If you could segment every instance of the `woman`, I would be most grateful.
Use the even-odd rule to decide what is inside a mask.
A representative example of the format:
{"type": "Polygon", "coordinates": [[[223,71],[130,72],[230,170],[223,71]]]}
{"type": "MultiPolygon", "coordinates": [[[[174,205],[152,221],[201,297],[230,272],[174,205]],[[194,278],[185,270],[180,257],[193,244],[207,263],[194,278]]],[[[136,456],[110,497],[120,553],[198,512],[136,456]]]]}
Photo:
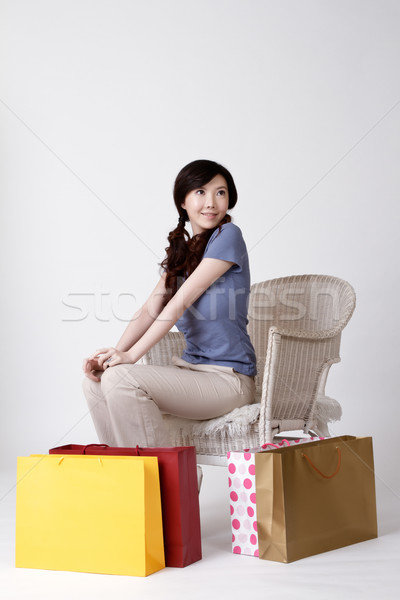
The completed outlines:
{"type": "Polygon", "coordinates": [[[162,418],[162,412],[186,418],[202,420],[217,417],[254,401],[256,365],[255,353],[246,330],[250,278],[247,251],[240,229],[232,223],[227,211],[235,206],[237,199],[236,187],[229,171],[213,161],[199,160],[186,165],[177,176],[174,188],[174,201],[179,214],[178,226],[169,234],[161,279],[143,306],[132,318],[116,347],[101,348],[83,361],[84,391],[100,442],[115,446],[166,446],[170,444],[168,430],[162,418]],[[185,335],[186,348],[181,358],[173,357],[171,366],[156,366],[136,364],[175,324],[185,335]],[[187,220],[191,225],[193,237],[185,230],[187,220]]]}

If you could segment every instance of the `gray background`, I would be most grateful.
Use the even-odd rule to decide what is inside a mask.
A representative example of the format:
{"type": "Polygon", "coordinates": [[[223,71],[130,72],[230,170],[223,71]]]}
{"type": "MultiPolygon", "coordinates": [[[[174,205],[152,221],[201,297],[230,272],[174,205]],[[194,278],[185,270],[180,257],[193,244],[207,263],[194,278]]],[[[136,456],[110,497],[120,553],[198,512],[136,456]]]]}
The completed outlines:
{"type": "Polygon", "coordinates": [[[253,282],[291,274],[326,273],[346,279],[355,287],[359,305],[342,338],[342,364],[332,366],[326,393],[342,402],[343,419],[332,427],[333,434],[373,435],[378,484],[398,495],[400,483],[397,463],[399,288],[397,261],[400,127],[399,37],[400,2],[387,0],[269,1],[206,0],[78,1],[1,1],[0,45],[3,58],[0,88],[1,147],[1,393],[0,467],[13,472],[17,455],[43,452],[60,443],[96,441],[81,389],[81,359],[102,345],[115,345],[128,319],[156,284],[168,232],[177,223],[171,192],[175,175],[184,164],[199,157],[220,161],[234,173],[240,200],[232,215],[242,229],[248,245],[253,282]]]}

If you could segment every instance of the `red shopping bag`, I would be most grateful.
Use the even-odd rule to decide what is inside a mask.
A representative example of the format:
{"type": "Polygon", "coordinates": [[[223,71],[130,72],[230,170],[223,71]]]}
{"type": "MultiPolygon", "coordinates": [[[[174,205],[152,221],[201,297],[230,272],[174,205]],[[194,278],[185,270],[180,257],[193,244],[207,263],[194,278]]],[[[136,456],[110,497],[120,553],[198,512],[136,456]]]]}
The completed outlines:
{"type": "Polygon", "coordinates": [[[195,447],[147,448],[124,448],[112,447],[102,444],[78,445],[70,444],[51,449],[49,454],[81,454],[100,455],[153,456],[158,457],[160,480],[165,556],[166,566],[175,567],[183,567],[202,559],[199,504],[195,447]]]}

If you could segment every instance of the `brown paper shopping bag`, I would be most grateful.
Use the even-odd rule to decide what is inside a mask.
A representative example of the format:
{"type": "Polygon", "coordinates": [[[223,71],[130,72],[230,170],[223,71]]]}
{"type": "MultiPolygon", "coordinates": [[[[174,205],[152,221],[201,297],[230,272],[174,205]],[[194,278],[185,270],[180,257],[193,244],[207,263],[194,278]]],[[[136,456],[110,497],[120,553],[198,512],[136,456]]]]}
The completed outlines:
{"type": "Polygon", "coordinates": [[[255,457],[256,471],[256,486],[259,558],[284,562],[291,562],[298,559],[377,537],[377,523],[372,438],[366,437],[343,436],[315,442],[258,453],[255,457]]]}

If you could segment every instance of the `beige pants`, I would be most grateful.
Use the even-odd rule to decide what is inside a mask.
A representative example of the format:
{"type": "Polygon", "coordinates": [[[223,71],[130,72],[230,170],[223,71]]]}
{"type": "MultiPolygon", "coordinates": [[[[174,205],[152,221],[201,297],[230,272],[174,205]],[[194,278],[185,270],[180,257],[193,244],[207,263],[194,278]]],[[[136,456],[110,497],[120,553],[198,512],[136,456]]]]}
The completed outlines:
{"type": "Polygon", "coordinates": [[[174,357],[171,366],[160,366],[124,364],[109,368],[102,374],[100,383],[84,378],[83,388],[100,442],[113,446],[130,446],[157,447],[170,445],[168,429],[162,418],[162,412],[186,418],[200,420],[218,417],[236,408],[254,402],[255,390],[254,378],[238,373],[231,368],[212,365],[193,365],[181,359],[174,357]]]}

